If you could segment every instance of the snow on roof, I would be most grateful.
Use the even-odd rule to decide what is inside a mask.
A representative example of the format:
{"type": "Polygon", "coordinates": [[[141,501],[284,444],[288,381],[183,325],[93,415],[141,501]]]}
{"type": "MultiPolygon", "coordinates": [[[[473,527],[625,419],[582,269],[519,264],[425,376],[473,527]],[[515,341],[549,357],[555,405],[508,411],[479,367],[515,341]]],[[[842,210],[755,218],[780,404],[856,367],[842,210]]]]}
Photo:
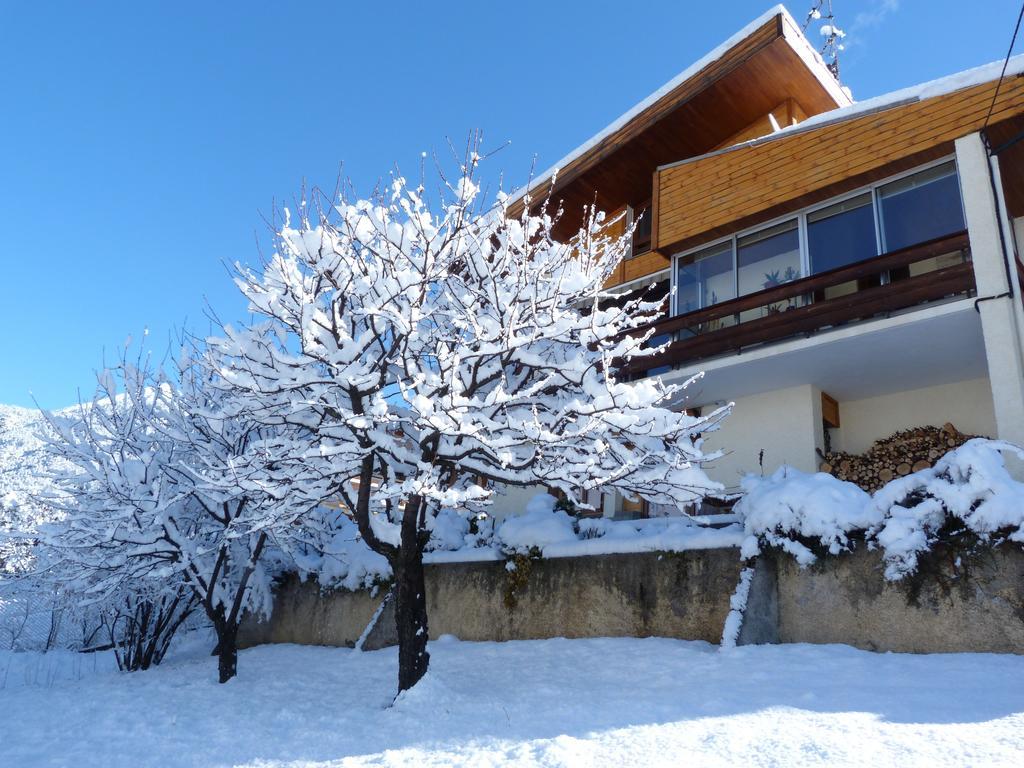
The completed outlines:
{"type": "MultiPolygon", "coordinates": [[[[1004,60],[994,62],[875,97],[843,107],[824,112],[770,134],[702,155],[684,159],[660,167],[661,169],[675,167],[747,146],[758,145],[803,132],[871,113],[940,96],[998,79],[1003,68],[1004,60]]],[[[1006,78],[1024,73],[1024,54],[1020,54],[1009,59],[1005,72],[1006,78]]]]}
{"type": "MultiPolygon", "coordinates": [[[[867,112],[876,111],[900,104],[924,100],[998,79],[1002,70],[1004,61],[1000,60],[960,72],[921,84],[902,89],[847,106],[828,111],[809,118],[801,123],[784,129],[773,136],[792,132],[797,129],[809,128],[841,120],[867,112]]],[[[1024,72],[1024,53],[1011,58],[1006,68],[1006,76],[1014,76],[1024,72]]]]}
{"type": "Polygon", "coordinates": [[[850,101],[848,94],[840,87],[813,46],[808,42],[790,13],[782,4],[777,4],[748,24],[710,52],[673,78],[599,132],[540,174],[524,188],[520,187],[509,195],[509,200],[514,200],[542,185],[560,170],[587,152],[610,135],[624,126],[646,109],[723,56],[775,16],[781,15],[783,19],[795,32],[795,36],[783,35],[826,90],[838,101],[850,101]]]}

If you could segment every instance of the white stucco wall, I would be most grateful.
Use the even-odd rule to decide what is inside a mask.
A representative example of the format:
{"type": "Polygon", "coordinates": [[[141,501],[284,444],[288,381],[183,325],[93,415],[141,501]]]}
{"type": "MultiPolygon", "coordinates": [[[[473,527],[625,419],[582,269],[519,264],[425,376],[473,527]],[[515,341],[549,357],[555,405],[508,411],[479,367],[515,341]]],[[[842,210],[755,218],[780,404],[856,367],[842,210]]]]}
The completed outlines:
{"type": "Polygon", "coordinates": [[[983,378],[906,391],[883,396],[854,401],[839,402],[841,428],[831,430],[833,449],[862,454],[876,440],[886,437],[897,431],[920,426],[941,426],[948,421],[963,433],[995,437],[996,425],[991,393],[988,378],[983,378]]]}
{"type": "Polygon", "coordinates": [[[726,452],[723,457],[707,465],[708,476],[734,490],[744,474],[760,472],[759,453],[764,450],[763,466],[766,474],[785,463],[806,472],[815,471],[818,463],[815,448],[821,445],[822,435],[819,390],[811,385],[802,385],[742,398],[736,401],[732,414],[723,421],[721,429],[707,435],[704,447],[707,453],[718,448],[726,452]]]}
{"type": "MultiPolygon", "coordinates": [[[[737,399],[732,415],[723,420],[721,429],[705,436],[705,452],[722,449],[725,455],[705,467],[709,477],[736,491],[743,475],[761,472],[758,461],[759,451],[764,450],[763,468],[766,475],[784,463],[806,472],[815,472],[821,460],[815,449],[824,447],[820,389],[808,384],[737,399]]],[[[963,433],[996,436],[996,424],[989,379],[978,379],[904,391],[875,397],[839,403],[841,428],[831,430],[832,449],[862,453],[876,440],[887,437],[899,430],[928,425],[940,426],[949,421],[963,433]]],[[[497,498],[491,513],[498,519],[522,512],[530,498],[544,489],[509,488],[505,496],[497,498]]],[[[715,405],[706,405],[705,412],[712,410],[715,405]]],[[[614,513],[614,503],[605,513],[614,513]]]]}
{"type": "MultiPolygon", "coordinates": [[[[721,430],[708,436],[705,446],[707,450],[722,448],[727,454],[707,467],[709,476],[732,489],[744,474],[760,472],[758,453],[764,449],[764,473],[770,473],[783,463],[808,472],[816,471],[820,461],[815,449],[823,447],[820,390],[811,384],[738,399],[731,416],[724,421],[721,430]]],[[[854,401],[839,401],[841,428],[831,430],[832,449],[855,453],[864,452],[874,442],[899,430],[928,425],[940,426],[949,421],[964,433],[994,436],[997,432],[990,386],[987,377],[967,381],[905,391],[854,401]]]]}

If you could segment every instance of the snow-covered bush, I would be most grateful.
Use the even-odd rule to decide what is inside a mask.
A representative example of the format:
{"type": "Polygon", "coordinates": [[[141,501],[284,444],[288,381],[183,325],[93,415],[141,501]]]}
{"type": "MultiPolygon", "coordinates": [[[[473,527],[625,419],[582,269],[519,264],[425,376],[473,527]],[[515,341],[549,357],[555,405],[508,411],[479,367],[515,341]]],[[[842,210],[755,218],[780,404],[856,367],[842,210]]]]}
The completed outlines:
{"type": "Polygon", "coordinates": [[[564,511],[555,509],[556,499],[551,495],[544,493],[533,496],[522,514],[505,519],[498,528],[495,536],[496,542],[501,550],[509,554],[539,555],[549,545],[578,540],[573,518],[564,511]]]}
{"type": "Polygon", "coordinates": [[[768,478],[749,476],[742,481],[745,494],[734,509],[743,517],[746,536],[741,552],[744,559],[757,555],[763,546],[777,547],[793,555],[802,567],[817,559],[810,546],[820,546],[833,555],[849,550],[851,534],[862,533],[869,547],[882,549],[886,579],[897,580],[916,571],[920,557],[938,544],[970,537],[973,547],[997,546],[1006,541],[1024,544],[1024,484],[1011,477],[1002,458],[1004,453],[1024,459],[1024,450],[1009,443],[977,438],[947,453],[934,466],[890,481],[871,497],[855,485],[822,473],[809,475],[784,466],[768,478]]]}
{"type": "Polygon", "coordinates": [[[955,535],[960,531],[970,533],[981,546],[997,545],[1007,540],[1024,544],[1024,484],[1015,480],[1006,469],[1002,454],[1006,452],[1024,460],[1024,451],[1008,443],[977,438],[948,453],[932,467],[892,481],[877,492],[870,503],[870,514],[880,518],[869,533],[884,552],[887,579],[894,580],[916,571],[920,554],[928,551],[946,535],[955,535]]]}
{"type": "Polygon", "coordinates": [[[864,530],[877,523],[881,516],[871,514],[867,506],[871,497],[857,486],[824,473],[807,474],[788,466],[782,466],[769,477],[748,476],[742,480],[743,496],[735,506],[735,512],[743,517],[746,536],[741,551],[743,559],[757,556],[762,545],[780,548],[794,556],[802,567],[815,562],[816,556],[809,545],[821,547],[833,555],[849,549],[851,532],[864,530]]]}
{"type": "Polygon", "coordinates": [[[320,513],[333,518],[332,533],[322,538],[318,546],[305,553],[295,556],[294,563],[302,578],[315,577],[322,588],[338,588],[350,590],[376,587],[389,581],[392,576],[391,568],[386,558],[370,549],[363,540],[355,523],[345,515],[335,510],[321,510],[320,513]]]}
{"type": "Polygon", "coordinates": [[[195,595],[179,580],[177,590],[155,589],[149,594],[140,594],[124,591],[119,598],[106,601],[101,614],[101,623],[105,636],[113,650],[118,667],[121,671],[141,671],[159,664],[165,656],[176,633],[189,618],[197,603],[195,595]]]}
{"type": "Polygon", "coordinates": [[[425,547],[425,551],[447,550],[457,550],[467,545],[467,536],[470,536],[470,521],[467,516],[461,514],[456,510],[444,508],[428,522],[427,526],[430,531],[430,539],[425,547]]]}

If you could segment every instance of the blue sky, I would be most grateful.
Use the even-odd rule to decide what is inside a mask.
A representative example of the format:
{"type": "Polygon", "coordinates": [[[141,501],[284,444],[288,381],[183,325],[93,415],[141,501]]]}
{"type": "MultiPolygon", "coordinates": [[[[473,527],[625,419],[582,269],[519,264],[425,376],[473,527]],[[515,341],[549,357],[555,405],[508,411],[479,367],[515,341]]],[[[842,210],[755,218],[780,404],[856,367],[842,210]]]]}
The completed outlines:
{"type": "MultiPolygon", "coordinates": [[[[766,0],[713,3],[670,2],[354,3],[39,3],[0,0],[0,362],[0,403],[57,407],[74,402],[94,386],[94,371],[148,326],[153,349],[164,350],[175,327],[206,333],[205,301],[228,321],[246,314],[222,263],[257,260],[257,242],[269,241],[263,219],[276,201],[291,200],[304,182],[333,188],[340,164],[359,190],[366,191],[396,163],[413,169],[422,150],[444,149],[447,136],[461,144],[470,129],[482,129],[489,148],[512,142],[485,165],[485,177],[523,182],[534,160],[544,169],[772,5],[766,0]]],[[[850,34],[842,62],[843,80],[860,99],[1002,58],[1009,43],[1020,0],[832,0],[838,24],[850,34]]],[[[788,8],[800,20],[812,3],[803,0],[788,8]]]]}

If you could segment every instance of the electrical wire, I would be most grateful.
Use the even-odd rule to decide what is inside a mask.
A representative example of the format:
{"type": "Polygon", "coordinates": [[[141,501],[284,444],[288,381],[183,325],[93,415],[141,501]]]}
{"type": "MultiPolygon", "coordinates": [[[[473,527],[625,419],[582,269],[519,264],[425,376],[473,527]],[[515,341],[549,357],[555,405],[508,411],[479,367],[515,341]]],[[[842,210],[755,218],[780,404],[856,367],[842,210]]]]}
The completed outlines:
{"type": "Polygon", "coordinates": [[[1024,2],[1022,2],[1021,10],[1019,14],[1009,48],[1005,58],[1001,73],[995,89],[994,95],[984,122],[982,126],[982,131],[986,128],[994,110],[1002,83],[1005,77],[1005,75],[1020,28],[1022,20],[1024,17],[1024,2]]]}

